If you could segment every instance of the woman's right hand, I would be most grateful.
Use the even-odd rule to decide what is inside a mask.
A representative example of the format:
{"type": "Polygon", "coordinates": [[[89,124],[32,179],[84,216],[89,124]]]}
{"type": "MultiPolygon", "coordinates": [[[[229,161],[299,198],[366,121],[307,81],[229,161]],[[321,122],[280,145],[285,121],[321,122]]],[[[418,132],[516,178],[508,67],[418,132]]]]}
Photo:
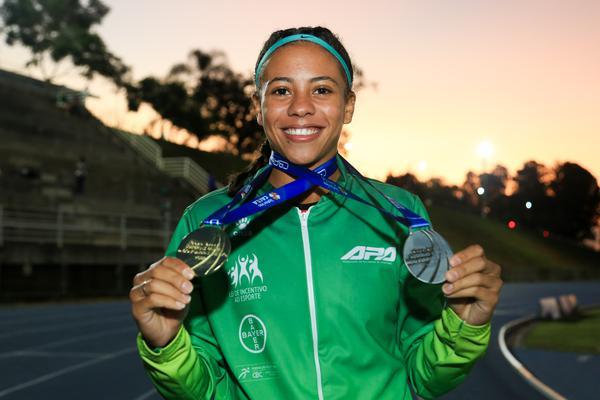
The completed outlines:
{"type": "Polygon", "coordinates": [[[151,265],[147,270],[137,274],[134,278],[129,297],[132,304],[132,313],[139,330],[147,344],[151,347],[164,347],[175,337],[187,313],[188,305],[191,299],[190,294],[194,288],[191,282],[195,275],[192,269],[185,263],[177,258],[165,257],[151,265]]]}

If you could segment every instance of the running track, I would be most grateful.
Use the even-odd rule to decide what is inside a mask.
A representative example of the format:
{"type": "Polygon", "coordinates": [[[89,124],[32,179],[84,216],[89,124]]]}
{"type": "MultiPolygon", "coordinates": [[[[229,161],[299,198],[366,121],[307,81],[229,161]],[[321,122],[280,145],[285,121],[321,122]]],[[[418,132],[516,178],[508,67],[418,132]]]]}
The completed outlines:
{"type": "MultiPolygon", "coordinates": [[[[142,367],[134,346],[136,330],[129,313],[128,302],[109,302],[92,304],[54,305],[0,308],[0,399],[79,399],[92,400],[101,399],[154,400],[159,399],[142,367]]],[[[442,398],[451,400],[466,399],[541,399],[509,366],[498,350],[497,333],[502,323],[536,311],[536,300],[541,296],[569,293],[576,293],[581,304],[600,304],[600,282],[593,283],[539,284],[505,284],[502,297],[493,322],[493,338],[486,356],[474,369],[465,383],[455,391],[442,398]]]]}

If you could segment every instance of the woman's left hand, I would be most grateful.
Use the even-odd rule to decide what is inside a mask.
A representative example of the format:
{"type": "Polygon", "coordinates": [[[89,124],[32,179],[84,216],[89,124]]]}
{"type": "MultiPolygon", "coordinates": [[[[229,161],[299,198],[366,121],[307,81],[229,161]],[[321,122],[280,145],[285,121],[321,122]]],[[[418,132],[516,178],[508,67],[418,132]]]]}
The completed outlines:
{"type": "Polygon", "coordinates": [[[498,302],[500,290],[503,284],[501,277],[501,267],[485,257],[483,248],[478,245],[473,245],[455,254],[450,260],[451,268],[446,274],[446,283],[441,287],[448,300],[448,304],[462,320],[471,325],[483,325],[490,321],[494,310],[498,302]]]}

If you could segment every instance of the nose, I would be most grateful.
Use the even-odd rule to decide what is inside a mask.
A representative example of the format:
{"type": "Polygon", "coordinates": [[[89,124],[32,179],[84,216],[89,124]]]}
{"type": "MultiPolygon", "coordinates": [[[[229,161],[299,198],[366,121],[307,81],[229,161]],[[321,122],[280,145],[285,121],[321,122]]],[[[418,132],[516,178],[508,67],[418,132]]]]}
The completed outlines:
{"type": "Polygon", "coordinates": [[[314,114],[315,110],[311,95],[302,91],[298,91],[293,94],[288,110],[288,115],[291,116],[303,117],[314,114]]]}

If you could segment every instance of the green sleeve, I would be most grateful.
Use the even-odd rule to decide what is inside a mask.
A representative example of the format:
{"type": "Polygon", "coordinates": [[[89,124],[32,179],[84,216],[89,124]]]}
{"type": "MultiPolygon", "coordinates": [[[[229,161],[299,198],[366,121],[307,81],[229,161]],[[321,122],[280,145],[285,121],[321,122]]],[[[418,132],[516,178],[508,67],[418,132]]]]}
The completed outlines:
{"type": "MultiPolygon", "coordinates": [[[[200,286],[194,281],[194,289],[187,317],[175,338],[165,348],[154,350],[150,349],[139,334],[137,346],[145,368],[158,391],[166,399],[227,399],[236,397],[232,392],[234,385],[230,382],[218,344],[213,334],[204,310],[200,286]]],[[[167,256],[173,257],[180,242],[193,228],[187,211],[179,222],[166,252],[167,256]]]]}
{"type": "MultiPolygon", "coordinates": [[[[427,285],[421,283],[406,272],[401,289],[401,301],[398,325],[398,340],[401,352],[404,358],[410,382],[416,393],[424,399],[436,398],[458,386],[465,378],[477,360],[483,356],[489,342],[491,329],[489,323],[481,326],[470,325],[460,319],[451,308],[446,306],[445,299],[439,285],[427,285]]],[[[420,200],[416,199],[413,210],[428,219],[426,211],[420,200]]]]}

